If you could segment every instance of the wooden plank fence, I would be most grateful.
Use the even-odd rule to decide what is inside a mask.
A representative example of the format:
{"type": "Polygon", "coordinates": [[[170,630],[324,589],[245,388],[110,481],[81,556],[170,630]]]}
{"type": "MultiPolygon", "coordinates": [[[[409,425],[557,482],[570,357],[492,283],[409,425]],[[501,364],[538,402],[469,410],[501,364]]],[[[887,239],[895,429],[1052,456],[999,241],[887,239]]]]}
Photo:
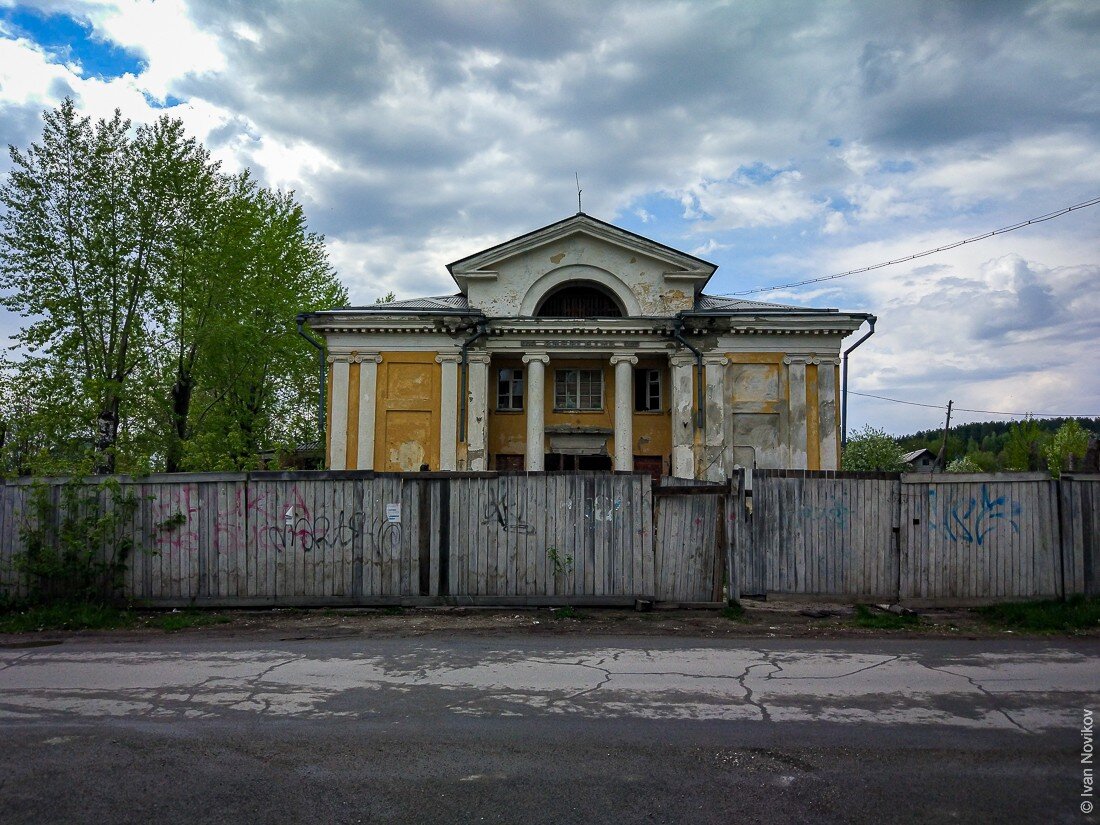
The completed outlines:
{"type": "MultiPolygon", "coordinates": [[[[713,547],[702,551],[684,542],[715,541],[715,526],[700,531],[694,524],[698,503],[689,497],[672,496],[663,501],[662,517],[673,545],[661,544],[665,567],[657,569],[651,476],[645,474],[579,473],[511,474],[483,473],[388,474],[327,472],[177,475],[122,479],[123,489],[138,499],[138,509],[124,533],[146,552],[135,553],[125,574],[124,597],[157,605],[494,604],[618,604],[686,594],[684,601],[716,601],[721,598],[722,558],[713,547]],[[657,581],[662,570],[674,580],[667,586],[657,581]]],[[[21,533],[28,523],[28,482],[0,486],[0,594],[18,597],[27,594],[27,582],[14,570],[13,558],[22,550],[21,533]]]]}
{"type": "Polygon", "coordinates": [[[744,502],[748,528],[743,530],[737,551],[740,591],[744,594],[818,595],[856,600],[896,600],[920,603],[974,603],[1098,594],[1097,570],[1100,565],[1100,540],[1096,524],[1100,505],[1100,476],[1067,476],[1058,482],[1038,473],[954,475],[850,473],[776,470],[755,472],[751,502],[744,502]]]}

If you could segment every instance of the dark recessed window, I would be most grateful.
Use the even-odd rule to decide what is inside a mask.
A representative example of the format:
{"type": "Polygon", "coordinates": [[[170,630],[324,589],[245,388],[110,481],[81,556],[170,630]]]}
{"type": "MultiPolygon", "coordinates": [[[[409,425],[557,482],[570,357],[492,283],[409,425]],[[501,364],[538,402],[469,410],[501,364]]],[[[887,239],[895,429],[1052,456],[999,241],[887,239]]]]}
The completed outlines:
{"type": "Polygon", "coordinates": [[[519,368],[501,368],[498,374],[498,384],[497,409],[504,411],[521,411],[523,407],[523,370],[519,368]]]}
{"type": "Polygon", "coordinates": [[[538,311],[537,316],[543,317],[593,318],[598,317],[622,317],[622,313],[616,302],[605,292],[595,287],[583,286],[572,286],[561,289],[548,297],[538,311]]]}
{"type": "Polygon", "coordinates": [[[555,371],[555,408],[559,410],[596,411],[603,409],[603,375],[601,370],[564,369],[555,371]]]}
{"type": "Polygon", "coordinates": [[[661,375],[658,369],[639,368],[634,370],[634,385],[635,411],[658,411],[662,410],[661,397],[661,375]]]}

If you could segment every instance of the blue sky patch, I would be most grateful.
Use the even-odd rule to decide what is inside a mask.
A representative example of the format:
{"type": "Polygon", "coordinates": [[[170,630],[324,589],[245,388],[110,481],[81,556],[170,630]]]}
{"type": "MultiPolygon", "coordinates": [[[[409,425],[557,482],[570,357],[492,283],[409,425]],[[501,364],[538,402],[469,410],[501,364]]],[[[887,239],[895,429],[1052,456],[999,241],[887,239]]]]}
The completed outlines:
{"type": "Polygon", "coordinates": [[[0,10],[0,19],[17,34],[33,41],[60,60],[80,63],[84,76],[108,80],[127,74],[137,75],[145,68],[146,62],[138,55],[110,42],[95,38],[91,24],[64,14],[47,15],[35,10],[17,6],[13,8],[0,10]]]}

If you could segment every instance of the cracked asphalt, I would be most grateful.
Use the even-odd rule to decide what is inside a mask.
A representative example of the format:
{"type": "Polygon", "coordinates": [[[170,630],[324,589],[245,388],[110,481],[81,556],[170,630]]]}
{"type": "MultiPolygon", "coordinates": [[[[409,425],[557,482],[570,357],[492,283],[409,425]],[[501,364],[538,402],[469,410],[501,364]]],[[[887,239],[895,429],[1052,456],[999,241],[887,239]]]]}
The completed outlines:
{"type": "Polygon", "coordinates": [[[204,639],[200,636],[120,640],[77,638],[46,647],[0,647],[0,822],[41,822],[725,822],[737,817],[764,822],[1089,822],[1079,811],[1082,710],[1100,710],[1100,640],[835,639],[551,638],[516,634],[506,637],[204,639]]]}

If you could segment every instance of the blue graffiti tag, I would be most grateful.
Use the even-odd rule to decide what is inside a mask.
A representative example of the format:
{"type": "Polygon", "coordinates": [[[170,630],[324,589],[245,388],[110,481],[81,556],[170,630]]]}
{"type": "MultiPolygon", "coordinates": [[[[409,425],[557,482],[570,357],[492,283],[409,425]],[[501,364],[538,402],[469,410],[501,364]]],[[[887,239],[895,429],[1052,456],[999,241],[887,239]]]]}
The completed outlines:
{"type": "Polygon", "coordinates": [[[838,501],[833,501],[829,506],[817,507],[810,505],[805,505],[800,508],[799,514],[803,519],[829,521],[841,528],[846,528],[848,519],[851,511],[846,505],[838,501]]]}
{"type": "Polygon", "coordinates": [[[970,498],[966,500],[943,500],[941,505],[935,489],[928,489],[931,518],[929,524],[932,531],[940,529],[952,540],[983,545],[986,536],[995,531],[1000,523],[1006,522],[1016,534],[1021,531],[1016,519],[1022,514],[1019,502],[1009,502],[1004,495],[992,499],[986,484],[982,484],[981,499],[970,498]]]}

